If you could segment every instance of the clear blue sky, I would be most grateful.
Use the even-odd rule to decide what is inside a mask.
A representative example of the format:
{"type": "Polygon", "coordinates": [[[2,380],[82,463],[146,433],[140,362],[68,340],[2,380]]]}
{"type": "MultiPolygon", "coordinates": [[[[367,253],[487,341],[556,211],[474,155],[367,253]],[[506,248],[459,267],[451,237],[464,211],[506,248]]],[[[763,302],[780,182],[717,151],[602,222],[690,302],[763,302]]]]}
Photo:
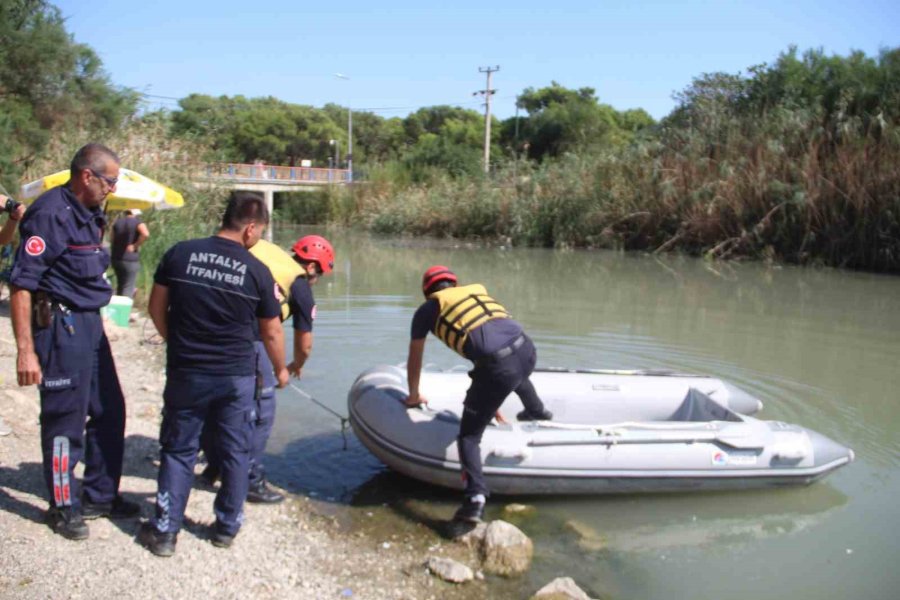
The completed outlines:
{"type": "MultiPolygon", "coordinates": [[[[771,62],[791,45],[845,55],[855,49],[874,57],[880,48],[900,46],[900,0],[618,1],[592,0],[453,1],[434,4],[426,0],[389,2],[273,0],[237,2],[230,0],[157,0],[138,2],[103,0],[57,0],[72,35],[98,52],[113,83],[157,96],[180,98],[189,94],[271,96],[290,102],[321,106],[329,102],[373,110],[384,116],[404,116],[422,106],[449,104],[483,110],[472,93],[486,86],[478,67],[501,66],[495,75],[493,113],[502,118],[514,115],[516,95],[527,87],[544,87],[554,80],[569,88],[594,87],[600,100],[618,109],[643,108],[659,119],[675,107],[671,96],[704,72],[738,73],[755,64],[771,62]]],[[[177,107],[175,101],[148,97],[151,106],[177,107]]]]}

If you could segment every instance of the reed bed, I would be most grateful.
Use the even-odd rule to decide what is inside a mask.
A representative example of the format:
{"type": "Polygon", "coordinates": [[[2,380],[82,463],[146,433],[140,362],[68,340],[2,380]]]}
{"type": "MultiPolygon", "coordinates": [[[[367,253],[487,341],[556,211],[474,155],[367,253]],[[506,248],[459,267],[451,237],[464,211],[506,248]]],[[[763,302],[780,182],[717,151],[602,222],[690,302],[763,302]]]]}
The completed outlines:
{"type": "Polygon", "coordinates": [[[332,202],[341,204],[341,222],[359,224],[378,233],[474,238],[533,246],[607,248],[655,252],[678,251],[715,259],[757,259],[900,272],[900,129],[885,123],[876,129],[851,120],[841,125],[838,136],[822,125],[822,118],[815,111],[782,111],[770,116],[764,128],[737,121],[722,130],[715,144],[705,135],[682,130],[665,131],[624,148],[583,155],[572,153],[540,165],[520,160],[501,164],[491,179],[436,178],[425,185],[392,184],[388,181],[332,192],[332,202]]]}

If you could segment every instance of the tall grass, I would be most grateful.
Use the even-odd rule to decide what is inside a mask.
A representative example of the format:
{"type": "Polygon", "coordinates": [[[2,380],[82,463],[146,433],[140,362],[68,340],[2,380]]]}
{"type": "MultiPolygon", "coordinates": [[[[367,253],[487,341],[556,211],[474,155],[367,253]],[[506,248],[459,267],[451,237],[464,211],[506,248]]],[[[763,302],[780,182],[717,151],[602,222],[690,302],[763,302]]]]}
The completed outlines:
{"type": "Polygon", "coordinates": [[[572,154],[538,165],[525,161],[502,163],[492,179],[437,177],[424,186],[382,177],[369,184],[331,191],[331,204],[341,206],[339,222],[357,224],[378,233],[489,239],[496,242],[553,247],[615,248],[656,252],[679,251],[715,259],[760,259],[900,272],[900,127],[885,122],[874,128],[849,118],[834,132],[822,126],[822,115],[813,110],[781,109],[771,112],[763,124],[735,118],[719,124],[713,143],[709,132],[675,128],[621,149],[587,155],[572,154]]]}

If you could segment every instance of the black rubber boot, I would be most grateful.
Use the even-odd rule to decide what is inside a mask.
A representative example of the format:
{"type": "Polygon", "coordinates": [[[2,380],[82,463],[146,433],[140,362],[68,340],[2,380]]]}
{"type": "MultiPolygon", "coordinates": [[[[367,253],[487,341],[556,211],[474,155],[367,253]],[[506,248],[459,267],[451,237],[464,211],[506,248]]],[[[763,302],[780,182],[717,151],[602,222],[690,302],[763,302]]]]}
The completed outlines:
{"type": "Polygon", "coordinates": [[[551,412],[545,408],[541,413],[537,414],[530,413],[526,410],[521,411],[517,415],[517,421],[528,421],[551,420],[553,416],[552,412],[551,412]]]}
{"type": "Polygon", "coordinates": [[[67,539],[77,541],[84,540],[89,537],[89,529],[80,511],[69,507],[61,508],[53,507],[47,510],[46,518],[53,531],[67,539]]]}
{"type": "Polygon", "coordinates": [[[218,523],[213,525],[212,532],[210,539],[211,542],[214,546],[222,548],[229,548],[232,544],[236,536],[225,533],[220,527],[218,523]]]}
{"type": "Polygon", "coordinates": [[[476,501],[471,498],[466,498],[461,506],[456,512],[453,518],[454,521],[457,521],[473,523],[481,523],[484,513],[485,503],[476,501]]]}
{"type": "Polygon", "coordinates": [[[150,550],[154,555],[162,557],[169,557],[174,555],[177,538],[177,534],[159,532],[151,522],[146,522],[141,525],[138,535],[138,541],[150,550]]]}
{"type": "Polygon", "coordinates": [[[285,498],[285,496],[269,488],[265,479],[250,487],[247,496],[247,501],[252,503],[271,504],[276,504],[282,502],[285,498]]]}

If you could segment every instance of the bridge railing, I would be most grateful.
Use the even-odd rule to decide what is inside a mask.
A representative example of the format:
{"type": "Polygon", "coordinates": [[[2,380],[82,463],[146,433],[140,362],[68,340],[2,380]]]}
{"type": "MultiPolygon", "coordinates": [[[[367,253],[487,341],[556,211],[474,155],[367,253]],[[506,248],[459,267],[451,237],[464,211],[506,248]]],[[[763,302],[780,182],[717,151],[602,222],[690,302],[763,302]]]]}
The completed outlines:
{"type": "Polygon", "coordinates": [[[251,164],[229,163],[208,164],[205,168],[205,177],[257,182],[262,183],[274,181],[288,183],[293,182],[319,184],[330,184],[347,183],[350,179],[350,171],[345,169],[338,169],[251,164]]]}

